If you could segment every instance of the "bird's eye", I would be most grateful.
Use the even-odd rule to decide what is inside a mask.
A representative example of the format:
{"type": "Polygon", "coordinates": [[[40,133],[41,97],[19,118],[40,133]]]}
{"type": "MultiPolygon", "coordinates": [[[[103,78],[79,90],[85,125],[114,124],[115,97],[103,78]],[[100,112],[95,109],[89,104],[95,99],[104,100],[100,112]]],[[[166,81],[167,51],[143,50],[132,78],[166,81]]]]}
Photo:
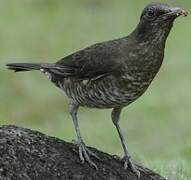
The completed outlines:
{"type": "Polygon", "coordinates": [[[149,17],[153,17],[155,14],[155,12],[154,11],[150,9],[151,10],[148,10],[147,14],[149,17]]]}

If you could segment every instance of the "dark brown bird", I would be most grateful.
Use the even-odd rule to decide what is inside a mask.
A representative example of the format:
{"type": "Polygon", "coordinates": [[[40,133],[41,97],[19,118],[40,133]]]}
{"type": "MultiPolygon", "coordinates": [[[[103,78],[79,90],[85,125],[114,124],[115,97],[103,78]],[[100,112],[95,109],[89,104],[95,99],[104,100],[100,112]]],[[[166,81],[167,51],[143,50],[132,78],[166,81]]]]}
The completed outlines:
{"type": "Polygon", "coordinates": [[[52,64],[47,63],[37,64],[20,63],[12,64],[7,64],[8,68],[17,72],[22,71],[39,70],[46,74],[51,81],[58,87],[64,91],[70,100],[70,112],[74,125],[77,136],[77,143],[79,147],[79,154],[82,162],[86,161],[96,168],[97,168],[96,164],[91,160],[91,156],[98,157],[86,147],[81,136],[77,116],[77,111],[80,106],[84,106],[94,108],[112,108],[111,118],[118,132],[124,152],[124,156],[122,159],[125,168],[129,167],[138,177],[140,174],[136,168],[131,159],[121,130],[119,124],[120,114],[123,108],[133,102],[143,94],[149,86],[160,68],[164,57],[165,42],[173,25],[174,20],[178,17],[182,15],[186,16],[188,13],[180,8],[174,8],[164,4],[155,3],[146,6],[141,15],[139,23],[133,32],[129,36],[114,40],[95,44],[89,47],[63,58],[57,62],[52,64]]]}

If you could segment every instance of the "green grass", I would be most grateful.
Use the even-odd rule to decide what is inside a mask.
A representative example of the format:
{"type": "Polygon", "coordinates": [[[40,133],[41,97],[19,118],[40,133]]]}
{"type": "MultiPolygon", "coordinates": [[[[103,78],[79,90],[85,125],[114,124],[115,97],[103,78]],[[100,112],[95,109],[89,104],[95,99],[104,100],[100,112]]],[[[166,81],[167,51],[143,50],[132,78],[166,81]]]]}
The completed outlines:
{"type": "Polygon", "coordinates": [[[175,159],[177,160],[164,161],[166,160],[160,161],[162,160],[153,160],[150,162],[145,163],[154,170],[161,174],[168,179],[173,180],[190,180],[191,175],[190,168],[189,168],[191,164],[184,160],[179,160],[175,159]]]}
{"type": "MultiPolygon", "coordinates": [[[[7,1],[0,1],[0,119],[0,124],[14,124],[39,130],[52,136],[55,136],[70,141],[75,137],[74,131],[68,111],[68,101],[61,91],[54,87],[42,74],[34,72],[22,74],[15,74],[5,69],[5,64],[11,62],[53,62],[62,57],[96,42],[102,41],[124,36],[131,32],[138,21],[140,12],[144,5],[151,1],[146,0],[140,1],[136,0],[134,1],[112,0],[108,1],[98,0],[80,0],[76,1],[44,0],[22,0],[20,1],[11,0],[7,1]]],[[[144,164],[160,173],[171,180],[191,180],[191,123],[190,119],[191,115],[191,85],[190,80],[191,76],[190,31],[191,25],[189,16],[186,18],[179,18],[176,22],[167,42],[165,60],[162,69],[144,96],[123,111],[121,125],[124,131],[129,147],[131,153],[135,160],[144,164]]],[[[81,131],[87,144],[113,154],[123,154],[117,134],[110,119],[110,110],[83,109],[82,108],[79,113],[81,131]]],[[[190,9],[191,5],[190,1],[170,1],[163,2],[169,2],[174,5],[180,6],[190,9]]]]}

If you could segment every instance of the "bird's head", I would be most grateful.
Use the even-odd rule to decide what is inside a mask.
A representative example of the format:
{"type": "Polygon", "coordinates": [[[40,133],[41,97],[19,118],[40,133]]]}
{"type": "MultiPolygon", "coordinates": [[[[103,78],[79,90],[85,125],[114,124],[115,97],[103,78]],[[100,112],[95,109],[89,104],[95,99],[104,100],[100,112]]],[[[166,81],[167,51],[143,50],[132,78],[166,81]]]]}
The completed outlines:
{"type": "Polygon", "coordinates": [[[168,32],[169,33],[175,19],[180,16],[187,16],[188,13],[186,11],[181,8],[173,7],[168,6],[170,5],[159,3],[152,3],[145,7],[141,15],[140,22],[137,28],[139,32],[140,33],[144,34],[144,33],[148,34],[147,33],[151,35],[152,33],[163,32],[168,36],[168,32]]]}

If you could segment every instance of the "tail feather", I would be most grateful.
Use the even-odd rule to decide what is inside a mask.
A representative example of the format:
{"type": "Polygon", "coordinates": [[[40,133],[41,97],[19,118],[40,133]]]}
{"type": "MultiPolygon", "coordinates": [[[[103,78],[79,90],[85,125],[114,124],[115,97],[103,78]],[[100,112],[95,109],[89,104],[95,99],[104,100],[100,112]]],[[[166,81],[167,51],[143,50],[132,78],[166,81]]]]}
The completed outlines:
{"type": "Polygon", "coordinates": [[[36,63],[11,63],[13,64],[8,64],[6,65],[8,69],[13,70],[16,72],[24,71],[39,70],[41,69],[41,64],[36,64],[38,63],[34,64],[36,63]]]}

